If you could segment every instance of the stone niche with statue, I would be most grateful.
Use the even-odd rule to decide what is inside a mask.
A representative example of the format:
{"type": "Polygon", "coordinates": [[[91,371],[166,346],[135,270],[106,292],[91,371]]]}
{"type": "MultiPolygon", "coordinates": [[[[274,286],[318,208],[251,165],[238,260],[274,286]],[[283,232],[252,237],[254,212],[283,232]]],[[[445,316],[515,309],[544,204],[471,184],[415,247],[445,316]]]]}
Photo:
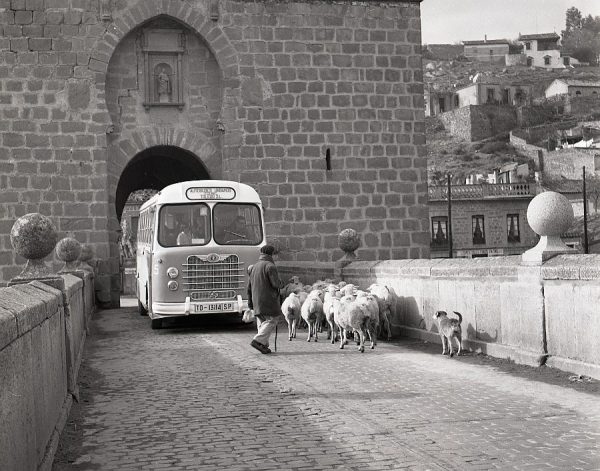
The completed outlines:
{"type": "Polygon", "coordinates": [[[186,38],[183,30],[173,29],[146,29],[141,32],[140,40],[144,61],[144,85],[145,95],[143,104],[146,110],[152,107],[171,106],[182,109],[184,105],[183,92],[183,58],[186,48],[186,38]]]}

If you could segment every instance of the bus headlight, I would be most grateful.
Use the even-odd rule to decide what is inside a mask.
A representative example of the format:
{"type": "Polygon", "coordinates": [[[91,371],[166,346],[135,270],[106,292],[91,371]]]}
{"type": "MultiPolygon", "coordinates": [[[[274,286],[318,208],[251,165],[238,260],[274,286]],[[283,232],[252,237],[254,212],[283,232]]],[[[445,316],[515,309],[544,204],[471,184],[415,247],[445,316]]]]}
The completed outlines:
{"type": "Polygon", "coordinates": [[[177,268],[173,267],[169,267],[167,270],[167,274],[169,278],[173,279],[177,277],[179,273],[177,268]]]}
{"type": "Polygon", "coordinates": [[[178,285],[177,281],[172,280],[170,281],[169,281],[167,285],[169,289],[169,290],[174,291],[178,289],[178,285]]]}

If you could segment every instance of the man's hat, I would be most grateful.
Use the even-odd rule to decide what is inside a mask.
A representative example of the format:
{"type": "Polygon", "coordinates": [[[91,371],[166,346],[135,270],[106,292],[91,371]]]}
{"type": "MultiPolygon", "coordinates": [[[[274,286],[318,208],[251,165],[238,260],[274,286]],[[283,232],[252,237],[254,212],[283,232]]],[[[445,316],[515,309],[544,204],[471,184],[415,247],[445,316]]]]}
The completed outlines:
{"type": "Polygon", "coordinates": [[[263,254],[269,255],[273,255],[275,252],[275,247],[271,245],[264,245],[266,246],[261,247],[260,252],[263,254]]]}

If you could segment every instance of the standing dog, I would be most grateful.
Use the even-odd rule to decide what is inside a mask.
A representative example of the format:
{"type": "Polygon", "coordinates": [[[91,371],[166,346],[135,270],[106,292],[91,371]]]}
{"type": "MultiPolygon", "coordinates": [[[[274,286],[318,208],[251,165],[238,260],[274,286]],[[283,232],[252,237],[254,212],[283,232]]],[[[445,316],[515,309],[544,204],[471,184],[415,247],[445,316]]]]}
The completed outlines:
{"type": "Polygon", "coordinates": [[[461,327],[462,319],[462,315],[454,310],[454,312],[458,317],[458,319],[450,319],[445,311],[437,311],[433,317],[437,320],[439,333],[441,340],[442,340],[443,350],[442,354],[446,355],[446,341],[449,345],[449,354],[451,358],[454,354],[452,339],[456,338],[458,342],[458,348],[457,355],[460,355],[461,349],[462,331],[461,327]]]}

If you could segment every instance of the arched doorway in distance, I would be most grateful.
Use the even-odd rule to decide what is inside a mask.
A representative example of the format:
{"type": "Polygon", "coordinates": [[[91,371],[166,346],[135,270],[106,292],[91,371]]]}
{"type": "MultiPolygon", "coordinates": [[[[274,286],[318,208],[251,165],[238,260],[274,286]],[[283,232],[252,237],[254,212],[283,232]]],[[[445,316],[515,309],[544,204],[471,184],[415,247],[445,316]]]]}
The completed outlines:
{"type": "Polygon", "coordinates": [[[148,148],[136,154],[125,167],[119,179],[115,197],[115,208],[120,227],[120,233],[117,239],[113,253],[118,254],[119,264],[119,288],[111,297],[125,295],[135,295],[135,274],[136,256],[135,249],[139,208],[146,200],[165,187],[171,184],[191,180],[202,180],[211,179],[210,174],[201,160],[191,152],[175,146],[161,145],[148,148]]]}

